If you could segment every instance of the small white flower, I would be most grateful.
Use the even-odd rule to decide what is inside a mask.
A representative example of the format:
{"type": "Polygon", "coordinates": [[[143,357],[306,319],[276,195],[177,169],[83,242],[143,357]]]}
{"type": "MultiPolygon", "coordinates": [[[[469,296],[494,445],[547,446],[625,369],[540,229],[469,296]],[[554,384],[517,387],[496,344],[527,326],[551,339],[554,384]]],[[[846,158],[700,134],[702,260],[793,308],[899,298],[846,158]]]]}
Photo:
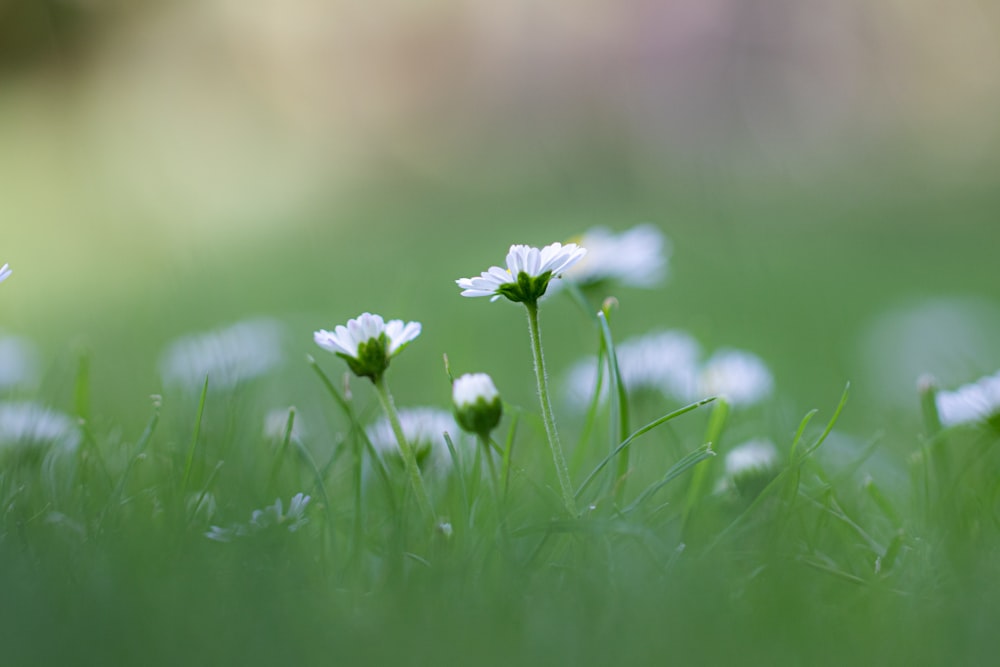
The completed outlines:
{"type": "Polygon", "coordinates": [[[653,287],[662,282],[666,275],[671,245],[660,230],[652,224],[643,224],[617,235],[602,227],[594,228],[581,235],[579,243],[588,250],[587,255],[565,272],[564,278],[582,285],[590,285],[612,280],[626,285],[647,288],[653,287]]]}
{"type": "Polygon", "coordinates": [[[464,374],[454,381],[453,388],[453,402],[458,406],[471,406],[482,400],[489,403],[500,397],[499,393],[489,375],[484,373],[464,374]]]}
{"type": "Polygon", "coordinates": [[[587,250],[574,243],[565,244],[553,243],[541,249],[524,245],[511,245],[506,260],[506,267],[493,266],[478,277],[457,279],[456,283],[463,290],[461,294],[468,297],[490,296],[492,302],[503,296],[514,302],[534,303],[544,294],[551,279],[558,277],[585,256],[587,250]]]}
{"type": "Polygon", "coordinates": [[[34,403],[26,402],[0,403],[0,445],[32,447],[57,446],[73,451],[78,445],[81,437],[77,422],[69,416],[34,403]]]}
{"type": "Polygon", "coordinates": [[[454,382],[452,395],[456,421],[465,431],[485,437],[497,426],[502,415],[502,403],[498,392],[490,376],[484,373],[462,375],[454,382]]]}
{"type": "Polygon", "coordinates": [[[748,352],[731,349],[718,350],[705,364],[699,376],[699,394],[703,396],[721,396],[734,406],[747,406],[752,405],[768,397],[773,390],[774,381],[770,371],[760,358],[748,352]]]}
{"type": "Polygon", "coordinates": [[[360,377],[369,377],[374,380],[382,375],[388,366],[391,358],[398,354],[405,346],[421,334],[421,325],[418,321],[405,323],[401,320],[392,320],[386,323],[381,316],[365,312],[357,318],[349,320],[346,326],[338,325],[333,332],[322,330],[314,332],[314,340],[317,345],[326,350],[335,353],[346,361],[353,372],[360,377]]]}
{"type": "Polygon", "coordinates": [[[38,378],[39,370],[38,355],[34,346],[26,339],[13,336],[0,337],[0,389],[33,384],[38,378]]]}
{"type": "Polygon", "coordinates": [[[715,488],[716,493],[738,493],[753,496],[760,492],[773,475],[779,459],[778,449],[770,439],[755,439],[743,443],[732,449],[725,457],[723,473],[715,488]]]}
{"type": "Polygon", "coordinates": [[[726,476],[733,478],[748,472],[767,470],[777,465],[778,459],[778,450],[772,441],[767,439],[755,439],[743,443],[735,447],[725,455],[724,470],[726,476]]]}
{"type": "Polygon", "coordinates": [[[278,322],[268,319],[255,319],[240,322],[225,328],[205,333],[185,336],[172,343],[161,357],[160,370],[165,382],[195,391],[200,390],[208,375],[209,387],[214,389],[231,388],[244,381],[263,375],[278,365],[282,359],[281,345],[282,327],[278,322]]]}
{"type": "Polygon", "coordinates": [[[255,535],[277,530],[295,532],[308,522],[305,512],[311,497],[299,492],[290,501],[288,511],[285,512],[280,498],[276,499],[275,503],[264,508],[252,511],[250,522],[244,524],[236,523],[227,528],[213,525],[204,535],[210,539],[222,542],[231,542],[234,538],[255,535]]]}
{"type": "MultiPolygon", "coordinates": [[[[665,396],[682,401],[690,400],[696,392],[700,346],[694,338],[682,331],[669,330],[656,332],[625,340],[616,347],[616,354],[623,383],[629,392],[646,389],[662,392],[665,396]]],[[[593,397],[597,379],[597,357],[590,357],[574,365],[569,372],[566,383],[568,395],[574,405],[585,407],[593,397]]],[[[602,399],[606,398],[609,384],[607,370],[602,388],[602,399]]]]}
{"type": "Polygon", "coordinates": [[[963,424],[985,421],[1000,414],[1000,372],[993,375],[984,377],[971,384],[964,385],[952,391],[939,391],[936,396],[937,407],[941,424],[947,427],[963,424]]]}
{"type": "MultiPolygon", "coordinates": [[[[447,432],[460,455],[473,452],[477,443],[461,430],[452,415],[448,412],[433,407],[419,407],[399,410],[399,418],[405,438],[413,450],[419,466],[424,473],[444,474],[452,466],[453,461],[443,434],[447,432]]],[[[391,460],[397,459],[401,461],[401,455],[397,441],[388,418],[383,418],[366,429],[367,434],[374,447],[384,459],[391,460]]]]}
{"type": "MultiPolygon", "coordinates": [[[[287,428],[290,408],[279,408],[269,411],[265,417],[264,424],[264,434],[266,438],[280,442],[284,440],[287,428]]],[[[292,431],[290,437],[291,441],[300,441],[305,432],[304,428],[301,421],[301,414],[296,410],[292,426],[292,431]]]]}
{"type": "Polygon", "coordinates": [[[8,278],[12,274],[12,270],[10,269],[8,264],[5,263],[0,269],[0,282],[2,282],[8,278]]]}

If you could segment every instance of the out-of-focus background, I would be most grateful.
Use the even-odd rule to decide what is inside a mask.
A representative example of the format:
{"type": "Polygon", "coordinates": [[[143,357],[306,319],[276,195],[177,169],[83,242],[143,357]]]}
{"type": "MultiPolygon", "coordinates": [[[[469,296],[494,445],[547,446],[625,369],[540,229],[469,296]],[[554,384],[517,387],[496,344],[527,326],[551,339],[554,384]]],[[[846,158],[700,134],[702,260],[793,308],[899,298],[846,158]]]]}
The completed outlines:
{"type": "MultiPolygon", "coordinates": [[[[995,263],[1000,231],[1000,5],[979,0],[802,2],[795,0],[400,2],[365,3],[309,0],[0,0],[0,258],[16,271],[0,292],[0,327],[34,341],[42,349],[43,384],[49,393],[67,394],[78,354],[90,351],[96,408],[107,414],[142,405],[160,386],[157,359],[172,338],[252,316],[275,316],[288,326],[289,372],[303,374],[303,393],[316,391],[300,356],[313,350],[310,334],[368,310],[424,322],[425,334],[396,365],[402,403],[445,401],[440,353],[450,352],[456,371],[487,370],[531,400],[524,323],[511,306],[460,299],[452,281],[500,262],[510,242],[546,244],[603,224],[619,230],[650,220],[673,240],[670,283],[661,291],[621,293],[616,328],[624,335],[670,325],[691,330],[708,344],[749,347],[769,361],[781,394],[806,407],[831,404],[848,378],[872,416],[913,409],[912,382],[921,370],[935,371],[947,384],[967,381],[1000,365],[1000,284],[995,263]],[[508,364],[494,354],[502,345],[525,364],[508,364]]],[[[555,370],[592,349],[592,337],[571,304],[556,301],[542,314],[555,370]]]]}

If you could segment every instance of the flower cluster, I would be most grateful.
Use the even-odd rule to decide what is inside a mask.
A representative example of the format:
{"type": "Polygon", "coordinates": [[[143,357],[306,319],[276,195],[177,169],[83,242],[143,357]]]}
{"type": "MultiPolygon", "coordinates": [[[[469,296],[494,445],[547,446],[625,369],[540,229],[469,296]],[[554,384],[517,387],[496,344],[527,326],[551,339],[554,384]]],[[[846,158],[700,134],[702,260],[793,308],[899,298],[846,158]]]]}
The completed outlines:
{"type": "Polygon", "coordinates": [[[462,290],[462,296],[471,297],[490,296],[493,302],[502,296],[514,302],[532,304],[545,294],[551,279],[558,278],[582,258],[588,251],[574,243],[566,244],[554,243],[540,249],[524,245],[511,245],[506,260],[506,267],[493,266],[478,277],[457,279],[456,283],[462,290]]]}
{"type": "MultiPolygon", "coordinates": [[[[702,363],[700,345],[693,337],[683,331],[669,330],[655,332],[626,340],[616,346],[616,354],[623,383],[629,391],[654,390],[674,400],[686,402],[710,396],[722,396],[734,406],[750,406],[766,398],[773,391],[773,378],[765,363],[758,357],[748,352],[732,349],[720,349],[702,363]]],[[[578,407],[586,406],[595,393],[597,379],[597,357],[589,357],[571,367],[566,379],[567,396],[578,407]]],[[[607,394],[606,382],[602,388],[602,398],[607,394]]]]}
{"type": "Polygon", "coordinates": [[[386,323],[381,316],[365,312],[356,318],[349,320],[346,326],[338,325],[333,332],[322,330],[314,332],[314,342],[322,348],[335,354],[345,360],[352,371],[359,377],[368,377],[374,381],[381,377],[389,366],[390,360],[421,333],[421,324],[417,322],[405,323],[401,320],[392,320],[386,323]]]}

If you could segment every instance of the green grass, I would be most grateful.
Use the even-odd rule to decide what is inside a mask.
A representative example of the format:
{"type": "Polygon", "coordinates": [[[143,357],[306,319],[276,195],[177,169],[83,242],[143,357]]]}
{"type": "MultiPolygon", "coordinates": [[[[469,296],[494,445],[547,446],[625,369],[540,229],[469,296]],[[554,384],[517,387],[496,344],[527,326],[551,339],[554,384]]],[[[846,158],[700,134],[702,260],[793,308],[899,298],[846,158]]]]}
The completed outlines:
{"type": "Polygon", "coordinates": [[[362,193],[357,204],[274,237],[264,246],[200,252],[192,267],[170,265],[133,300],[78,299],[72,312],[31,309],[12,295],[28,283],[21,265],[0,294],[14,303],[10,326],[41,341],[49,362],[41,388],[28,396],[85,418],[85,436],[76,451],[25,458],[5,451],[0,476],[0,644],[6,664],[386,664],[648,664],[975,664],[991,662],[999,597],[1000,457],[997,432],[986,426],[930,435],[921,421],[915,387],[910,413],[891,412],[864,381],[855,344],[867,321],[900,298],[968,292],[996,300],[994,195],[962,191],[931,196],[844,198],[832,190],[793,198],[730,192],[721,198],[608,190],[571,201],[549,194],[469,196],[402,182],[388,199],[362,193]],[[778,379],[775,399],[760,408],[727,410],[710,403],[643,430],[683,406],[639,394],[591,416],[592,428],[556,401],[556,416],[583,515],[571,518],[563,506],[538,407],[524,313],[512,304],[462,299],[452,281],[499,262],[511,241],[545,244],[602,223],[623,227],[645,219],[657,219],[675,244],[671,281],[659,291],[616,290],[619,305],[604,331],[563,293],[540,308],[545,352],[554,385],[573,360],[657,327],[687,328],[709,348],[735,344],[765,357],[778,379]],[[398,406],[449,405],[450,384],[440,355],[447,352],[453,373],[489,371],[504,397],[506,415],[494,438],[505,451],[499,501],[471,455],[444,479],[426,479],[437,514],[451,525],[450,537],[421,515],[403,468],[388,460],[382,477],[362,430],[381,413],[370,382],[354,378],[348,400],[341,384],[344,362],[312,345],[311,331],[343,322],[365,310],[424,323],[424,333],[393,362],[388,375],[398,406]],[[185,392],[160,385],[157,356],[172,338],[263,313],[287,325],[286,362],[276,373],[230,389],[185,392]],[[724,453],[744,438],[774,438],[783,458],[778,470],[729,494],[713,493],[724,453]],[[306,525],[294,532],[277,529],[223,543],[205,538],[210,526],[248,522],[251,512],[302,491],[312,496],[306,525]],[[264,413],[291,404],[306,432],[300,443],[287,430],[278,443],[261,435],[264,413]],[[209,493],[218,503],[213,517],[196,507],[209,493]],[[940,216],[958,211],[961,223],[940,225],[940,216]],[[854,381],[841,413],[841,391],[854,381]],[[305,359],[312,354],[327,383],[305,359]]]}

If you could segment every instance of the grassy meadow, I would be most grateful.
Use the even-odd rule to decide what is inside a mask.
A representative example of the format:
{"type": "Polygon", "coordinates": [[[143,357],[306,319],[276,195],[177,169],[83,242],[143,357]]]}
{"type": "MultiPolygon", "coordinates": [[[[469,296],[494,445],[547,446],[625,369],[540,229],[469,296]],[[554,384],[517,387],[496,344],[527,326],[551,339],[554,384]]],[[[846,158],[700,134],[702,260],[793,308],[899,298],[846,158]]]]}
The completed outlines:
{"type": "Polygon", "coordinates": [[[999,330],[988,328],[1000,297],[996,268],[998,194],[974,183],[942,184],[899,167],[888,176],[846,174],[822,184],[713,182],[636,183],[610,167],[606,173],[555,172],[537,186],[472,192],[402,173],[290,217],[265,232],[172,246],[133,239],[112,246],[100,233],[76,246],[72,268],[29,264],[44,240],[28,226],[3,230],[4,253],[15,273],[0,288],[0,327],[38,345],[38,378],[0,390],[2,403],[30,401],[71,417],[72,429],[61,444],[21,435],[0,443],[0,663],[45,664],[987,664],[996,651],[1000,543],[1000,455],[996,428],[984,422],[941,429],[921,406],[916,374],[932,371],[948,390],[1000,368],[999,330]],[[509,244],[565,242],[599,224],[621,231],[648,220],[670,241],[668,279],[653,290],[607,283],[591,294],[588,313],[564,290],[540,302],[541,327],[555,413],[575,490],[596,470],[572,515],[563,507],[539,409],[524,309],[505,300],[463,299],[453,281],[502,263],[509,244]],[[489,372],[504,400],[504,417],[494,433],[500,484],[485,473],[482,446],[461,432],[450,433],[458,461],[424,473],[435,517],[422,514],[398,457],[382,449],[383,473],[364,432],[383,415],[370,381],[345,375],[346,363],[312,343],[312,334],[367,312],[422,323],[423,331],[392,362],[386,376],[398,407],[452,408],[444,353],[454,374],[489,372]],[[604,467],[598,466],[628,435],[686,405],[655,391],[628,391],[626,414],[614,400],[576,409],[566,400],[567,369],[602,346],[594,314],[608,295],[617,301],[606,311],[614,344],[660,329],[686,330],[707,352],[731,346],[759,355],[774,377],[771,394],[748,408],[710,401],[644,432],[604,467]],[[280,361],[252,379],[184,383],[166,378],[163,353],[180,336],[216,331],[248,318],[268,318],[279,326],[280,361]],[[975,350],[930,316],[894,328],[884,315],[931,299],[967,299],[978,305],[986,346],[975,350]],[[774,442],[777,460],[726,482],[724,456],[742,442],[763,438],[774,442]],[[911,332],[932,367],[873,365],[872,359],[906,359],[911,332]],[[299,492],[310,497],[305,507],[289,507],[299,492]]]}

